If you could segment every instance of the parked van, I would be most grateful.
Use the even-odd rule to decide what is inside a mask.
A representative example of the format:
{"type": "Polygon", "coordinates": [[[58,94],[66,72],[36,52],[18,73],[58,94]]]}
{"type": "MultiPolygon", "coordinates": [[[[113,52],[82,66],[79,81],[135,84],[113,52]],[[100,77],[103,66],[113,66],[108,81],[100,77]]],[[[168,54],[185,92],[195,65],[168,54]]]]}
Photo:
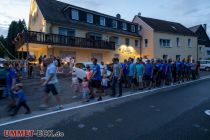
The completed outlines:
{"type": "Polygon", "coordinates": [[[203,70],[210,71],[210,60],[200,60],[200,69],[203,70]]]}

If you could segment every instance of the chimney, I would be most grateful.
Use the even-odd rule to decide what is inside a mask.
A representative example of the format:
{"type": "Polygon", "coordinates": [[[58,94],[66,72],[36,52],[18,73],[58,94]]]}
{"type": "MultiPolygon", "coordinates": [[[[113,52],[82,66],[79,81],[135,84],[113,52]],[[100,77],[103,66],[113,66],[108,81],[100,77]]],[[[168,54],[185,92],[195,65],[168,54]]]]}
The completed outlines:
{"type": "Polygon", "coordinates": [[[139,12],[138,15],[139,16],[141,17],[141,12],[139,12]]]}
{"type": "Polygon", "coordinates": [[[207,24],[203,24],[203,27],[206,32],[207,32],[207,24]]]}
{"type": "Polygon", "coordinates": [[[121,19],[121,15],[119,13],[118,15],[117,13],[116,18],[121,19]]]}

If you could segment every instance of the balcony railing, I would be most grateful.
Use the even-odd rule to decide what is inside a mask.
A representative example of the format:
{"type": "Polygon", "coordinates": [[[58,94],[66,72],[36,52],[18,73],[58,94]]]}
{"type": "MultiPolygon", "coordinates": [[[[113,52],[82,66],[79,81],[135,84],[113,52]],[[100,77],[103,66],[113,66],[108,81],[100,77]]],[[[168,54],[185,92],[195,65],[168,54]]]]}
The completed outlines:
{"type": "Polygon", "coordinates": [[[76,37],[66,36],[55,34],[48,34],[41,32],[30,31],[26,31],[19,35],[23,38],[22,39],[18,39],[17,46],[19,46],[23,44],[24,43],[31,43],[42,44],[53,45],[57,45],[73,47],[88,48],[103,49],[114,50],[115,48],[115,43],[113,42],[101,40],[93,40],[88,38],[84,38],[76,37]]]}

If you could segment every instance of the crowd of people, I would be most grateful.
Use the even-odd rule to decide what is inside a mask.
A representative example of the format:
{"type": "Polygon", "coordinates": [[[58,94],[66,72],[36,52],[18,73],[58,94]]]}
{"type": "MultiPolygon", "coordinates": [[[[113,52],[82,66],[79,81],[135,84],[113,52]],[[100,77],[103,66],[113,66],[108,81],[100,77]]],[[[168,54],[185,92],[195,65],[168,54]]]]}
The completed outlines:
{"type": "MultiPolygon", "coordinates": [[[[179,84],[186,81],[193,80],[199,78],[200,66],[199,62],[191,61],[189,58],[188,60],[182,59],[184,60],[177,59],[176,61],[168,60],[155,59],[143,61],[142,57],[135,59],[131,58],[127,59],[121,64],[118,58],[113,58],[112,61],[113,63],[109,65],[105,65],[102,61],[99,65],[96,58],[91,59],[93,65],[86,68],[86,76],[82,79],[78,78],[75,71],[73,71],[73,68],[75,61],[74,57],[70,62],[71,63],[69,68],[70,70],[72,83],[71,85],[75,96],[78,96],[78,94],[82,93],[81,95],[85,102],[88,102],[98,96],[98,101],[102,101],[102,96],[106,95],[110,95],[112,97],[116,96],[121,97],[123,93],[123,88],[128,88],[132,90],[149,90],[153,88],[175,84],[179,84]],[[109,87],[111,90],[110,92],[109,87]]],[[[8,112],[12,111],[11,116],[16,115],[21,106],[25,107],[27,115],[32,112],[26,102],[26,98],[23,89],[23,85],[20,77],[25,77],[28,69],[29,77],[32,70],[30,70],[30,65],[28,65],[27,60],[23,59],[17,63],[16,62],[11,64],[5,63],[4,66],[7,72],[6,87],[3,96],[6,97],[10,96],[11,101],[8,107],[8,112]]],[[[43,103],[39,108],[46,108],[48,105],[49,95],[50,91],[54,96],[57,102],[56,109],[62,109],[61,100],[59,95],[58,84],[58,80],[57,76],[60,60],[52,56],[48,58],[45,56],[39,60],[40,71],[41,71],[46,75],[42,78],[43,82],[42,86],[45,87],[43,99],[43,103]]]]}
{"type": "Polygon", "coordinates": [[[102,101],[102,96],[109,87],[111,87],[112,93],[110,94],[111,98],[116,96],[116,88],[118,88],[118,97],[122,96],[122,91],[123,87],[128,88],[135,90],[143,90],[147,89],[149,90],[152,88],[171,85],[172,84],[179,84],[186,81],[193,80],[199,78],[200,65],[199,63],[189,59],[187,60],[183,59],[183,60],[178,59],[175,61],[170,60],[172,59],[166,60],[160,60],[162,59],[153,60],[155,59],[143,61],[142,57],[135,60],[132,57],[122,63],[120,63],[118,58],[113,58],[113,63],[107,68],[102,61],[101,64],[97,64],[97,59],[93,58],[92,60],[93,64],[92,70],[88,66],[86,71],[86,75],[83,80],[82,84],[80,85],[79,81],[74,72],[73,71],[72,85],[75,92],[78,93],[81,85],[82,85],[83,89],[83,98],[88,98],[87,102],[91,100],[89,99],[94,99],[95,95],[93,92],[93,89],[96,88],[96,92],[99,96],[98,101],[102,101]],[[111,75],[107,75],[108,71],[111,71],[111,75]]]}

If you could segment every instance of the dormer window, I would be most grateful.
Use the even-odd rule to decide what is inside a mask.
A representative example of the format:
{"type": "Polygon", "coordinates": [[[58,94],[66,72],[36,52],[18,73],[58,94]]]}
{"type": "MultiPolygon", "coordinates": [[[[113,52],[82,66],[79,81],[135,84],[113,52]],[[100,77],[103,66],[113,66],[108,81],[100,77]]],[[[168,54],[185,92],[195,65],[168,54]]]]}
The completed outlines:
{"type": "Polygon", "coordinates": [[[117,22],[118,21],[114,20],[112,22],[112,27],[116,29],[118,25],[117,26],[117,22]]]}
{"type": "Polygon", "coordinates": [[[78,10],[72,9],[71,12],[71,16],[73,17],[70,17],[74,20],[79,20],[79,14],[78,10]]]}
{"type": "Polygon", "coordinates": [[[87,23],[93,23],[93,15],[88,13],[87,14],[87,23]]]}
{"type": "Polygon", "coordinates": [[[131,30],[132,32],[136,32],[135,25],[131,25],[131,30]]]}
{"type": "Polygon", "coordinates": [[[122,29],[125,30],[127,30],[127,24],[125,23],[121,24],[123,25],[122,29]]]}
{"type": "Polygon", "coordinates": [[[100,17],[100,24],[101,26],[105,26],[106,25],[105,22],[105,18],[104,17],[100,17]]]}

